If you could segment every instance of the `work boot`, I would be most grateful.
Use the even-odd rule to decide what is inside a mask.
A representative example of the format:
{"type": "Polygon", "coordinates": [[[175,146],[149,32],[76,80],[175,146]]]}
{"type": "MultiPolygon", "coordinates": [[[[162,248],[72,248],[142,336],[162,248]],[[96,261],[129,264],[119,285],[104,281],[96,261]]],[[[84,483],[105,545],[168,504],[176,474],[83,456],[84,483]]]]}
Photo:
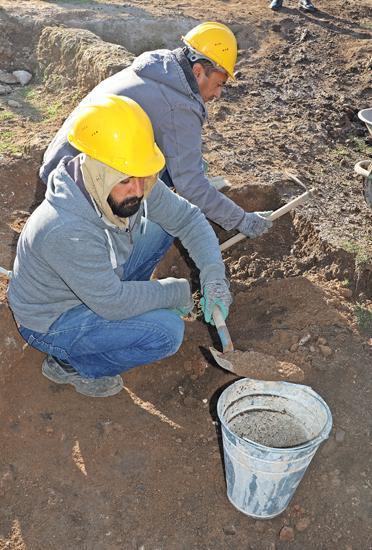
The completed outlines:
{"type": "Polygon", "coordinates": [[[299,7],[307,11],[312,12],[316,11],[316,9],[315,7],[310,0],[299,0],[299,7]]]}
{"type": "Polygon", "coordinates": [[[272,0],[271,5],[270,3],[270,8],[273,10],[278,10],[283,7],[282,6],[283,0],[272,0]]]}
{"type": "Polygon", "coordinates": [[[109,377],[109,376],[97,378],[84,378],[70,365],[50,355],[48,355],[42,364],[42,372],[45,377],[58,384],[70,384],[74,386],[77,392],[90,397],[105,397],[112,396],[120,392],[123,388],[123,382],[120,375],[109,377]]]}

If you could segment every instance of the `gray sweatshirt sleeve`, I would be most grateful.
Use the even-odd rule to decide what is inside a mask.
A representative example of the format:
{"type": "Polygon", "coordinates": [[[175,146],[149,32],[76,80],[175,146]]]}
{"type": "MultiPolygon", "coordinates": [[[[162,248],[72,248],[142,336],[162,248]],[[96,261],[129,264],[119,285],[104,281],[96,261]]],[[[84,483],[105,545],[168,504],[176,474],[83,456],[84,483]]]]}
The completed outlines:
{"type": "Polygon", "coordinates": [[[92,236],[86,232],[73,227],[63,228],[57,225],[48,234],[44,240],[44,248],[43,255],[48,258],[48,267],[53,269],[80,301],[97,314],[108,320],[117,320],[126,319],[155,309],[180,307],[189,301],[190,291],[188,282],[184,279],[174,279],[170,278],[157,281],[121,281],[112,268],[108,253],[106,236],[103,231],[92,236]],[[63,246],[60,245],[63,238],[63,246]]]}
{"type": "Polygon", "coordinates": [[[193,111],[182,106],[178,106],[169,112],[169,116],[163,123],[163,129],[160,137],[158,137],[159,145],[165,155],[167,168],[178,193],[200,208],[207,217],[227,230],[237,228],[244,216],[244,210],[230,199],[211,185],[204,173],[202,162],[201,141],[201,131],[202,127],[200,118],[193,111]]]}
{"type": "Polygon", "coordinates": [[[148,198],[148,208],[149,218],[163,227],[168,233],[179,238],[200,271],[200,283],[201,289],[207,280],[225,279],[225,269],[216,235],[200,209],[170,190],[164,183],[159,180],[148,198]]]}

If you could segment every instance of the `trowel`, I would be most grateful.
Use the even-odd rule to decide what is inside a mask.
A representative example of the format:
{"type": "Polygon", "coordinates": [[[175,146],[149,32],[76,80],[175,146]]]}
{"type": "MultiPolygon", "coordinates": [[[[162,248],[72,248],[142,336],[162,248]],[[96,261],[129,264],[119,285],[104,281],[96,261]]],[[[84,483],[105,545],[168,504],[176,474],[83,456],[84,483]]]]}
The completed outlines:
{"type": "MultiPolygon", "coordinates": [[[[209,348],[217,364],[224,369],[240,376],[251,376],[251,371],[250,364],[259,360],[267,365],[263,364],[261,370],[267,372],[269,379],[273,379],[270,367],[270,363],[275,362],[278,364],[279,379],[286,377],[297,381],[303,378],[302,370],[290,363],[282,363],[275,360],[275,358],[254,352],[244,352],[235,350],[227,327],[222,314],[220,308],[216,306],[213,312],[213,318],[222,346],[222,352],[217,351],[213,346],[209,348]]],[[[313,188],[304,193],[270,214],[267,219],[274,220],[280,217],[309,200],[312,196],[313,188]]],[[[226,241],[220,247],[221,251],[226,250],[247,237],[240,233],[226,241]]],[[[265,372],[263,373],[265,378],[265,372]]]]}

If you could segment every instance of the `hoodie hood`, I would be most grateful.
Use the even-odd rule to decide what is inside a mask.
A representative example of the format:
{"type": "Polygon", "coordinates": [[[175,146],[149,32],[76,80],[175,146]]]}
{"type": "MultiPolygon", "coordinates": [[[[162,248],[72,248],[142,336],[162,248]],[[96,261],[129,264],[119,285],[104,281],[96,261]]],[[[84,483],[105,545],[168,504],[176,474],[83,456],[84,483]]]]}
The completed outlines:
{"type": "MultiPolygon", "coordinates": [[[[53,177],[49,177],[45,198],[54,208],[62,208],[66,211],[66,215],[71,214],[87,220],[104,229],[109,226],[111,230],[121,230],[110,222],[96,207],[93,199],[86,191],[84,187],[83,178],[78,182],[74,181],[70,175],[66,167],[73,157],[64,157],[52,174],[53,177]]],[[[136,220],[142,214],[144,207],[143,202],[138,212],[131,217],[127,218],[123,226],[124,230],[128,226],[132,227],[136,220]]],[[[148,196],[157,180],[145,183],[145,198],[148,196]]],[[[80,154],[76,160],[80,161],[80,154]]]]}
{"type": "Polygon", "coordinates": [[[180,93],[194,97],[205,107],[204,101],[200,95],[198,85],[187,59],[181,48],[172,51],[164,49],[147,52],[145,52],[136,58],[131,67],[134,72],[141,78],[151,80],[160,84],[164,84],[168,87],[180,93]]]}
{"type": "Polygon", "coordinates": [[[71,214],[87,220],[101,227],[103,223],[97,215],[92,202],[88,195],[84,194],[83,190],[79,186],[72,178],[69,174],[66,167],[73,157],[64,157],[53,172],[49,175],[45,199],[56,209],[61,208],[66,211],[66,215],[71,214]]]}

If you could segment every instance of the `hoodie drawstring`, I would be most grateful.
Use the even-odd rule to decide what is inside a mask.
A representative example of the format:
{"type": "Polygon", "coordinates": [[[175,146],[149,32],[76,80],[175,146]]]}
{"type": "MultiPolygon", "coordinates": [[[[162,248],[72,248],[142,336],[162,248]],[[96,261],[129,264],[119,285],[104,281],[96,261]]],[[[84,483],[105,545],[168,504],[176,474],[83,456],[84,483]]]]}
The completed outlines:
{"type": "Polygon", "coordinates": [[[116,269],[118,265],[116,255],[113,246],[111,237],[108,229],[103,230],[105,231],[109,245],[110,251],[109,250],[110,256],[110,261],[113,269],[116,269]]]}
{"type": "Polygon", "coordinates": [[[142,234],[145,234],[146,232],[147,225],[148,219],[148,212],[147,201],[145,198],[143,202],[144,206],[144,222],[141,229],[142,234]]]}

